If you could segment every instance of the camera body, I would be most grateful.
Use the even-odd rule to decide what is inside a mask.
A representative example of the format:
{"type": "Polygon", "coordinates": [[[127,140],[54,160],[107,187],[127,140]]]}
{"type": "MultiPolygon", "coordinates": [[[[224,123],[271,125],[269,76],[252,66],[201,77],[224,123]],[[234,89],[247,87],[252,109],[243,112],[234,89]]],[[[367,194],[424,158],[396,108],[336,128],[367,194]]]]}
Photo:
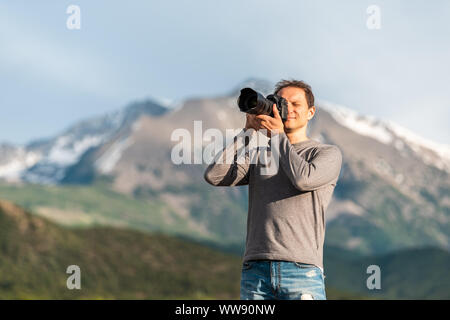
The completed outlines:
{"type": "Polygon", "coordinates": [[[250,88],[245,88],[240,91],[240,94],[238,100],[238,104],[240,111],[251,114],[257,114],[268,115],[274,118],[273,109],[273,104],[276,104],[279,113],[282,120],[286,122],[288,114],[288,110],[287,101],[283,98],[275,94],[271,94],[265,97],[260,93],[250,88]]]}

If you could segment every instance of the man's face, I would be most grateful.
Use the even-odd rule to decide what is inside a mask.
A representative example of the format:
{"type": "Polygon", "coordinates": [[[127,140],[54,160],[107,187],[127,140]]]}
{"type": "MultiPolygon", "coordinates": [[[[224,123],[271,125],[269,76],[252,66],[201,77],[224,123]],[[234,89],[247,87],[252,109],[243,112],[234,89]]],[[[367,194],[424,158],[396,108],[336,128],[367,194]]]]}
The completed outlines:
{"type": "Polygon", "coordinates": [[[294,87],[288,87],[281,89],[277,94],[287,100],[288,106],[288,119],[284,123],[284,127],[286,132],[292,132],[302,128],[306,126],[309,120],[314,116],[315,110],[315,105],[308,109],[308,105],[304,90],[300,88],[294,87]]]}

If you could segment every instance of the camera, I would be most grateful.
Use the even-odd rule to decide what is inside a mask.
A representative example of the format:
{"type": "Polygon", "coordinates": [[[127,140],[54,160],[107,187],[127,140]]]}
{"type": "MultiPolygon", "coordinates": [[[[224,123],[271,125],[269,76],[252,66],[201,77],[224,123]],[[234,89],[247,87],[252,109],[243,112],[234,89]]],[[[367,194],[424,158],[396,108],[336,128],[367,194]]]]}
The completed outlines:
{"type": "Polygon", "coordinates": [[[288,113],[288,109],[287,102],[284,98],[275,94],[271,94],[265,97],[260,93],[250,88],[245,88],[240,91],[240,94],[238,100],[238,104],[240,111],[251,114],[264,115],[268,115],[274,117],[273,110],[273,104],[275,104],[279,112],[280,116],[283,121],[287,120],[288,113]]]}

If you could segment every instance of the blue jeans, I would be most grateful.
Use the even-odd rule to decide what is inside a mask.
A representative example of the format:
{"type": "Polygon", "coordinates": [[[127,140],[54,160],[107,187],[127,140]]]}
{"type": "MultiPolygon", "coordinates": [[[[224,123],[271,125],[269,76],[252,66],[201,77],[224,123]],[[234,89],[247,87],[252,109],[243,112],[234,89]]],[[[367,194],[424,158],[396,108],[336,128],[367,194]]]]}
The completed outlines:
{"type": "Polygon", "coordinates": [[[240,300],[308,300],[312,299],[317,300],[326,300],[324,277],[322,270],[317,266],[295,262],[267,260],[251,260],[243,263],[242,268],[240,291],[240,300]]]}

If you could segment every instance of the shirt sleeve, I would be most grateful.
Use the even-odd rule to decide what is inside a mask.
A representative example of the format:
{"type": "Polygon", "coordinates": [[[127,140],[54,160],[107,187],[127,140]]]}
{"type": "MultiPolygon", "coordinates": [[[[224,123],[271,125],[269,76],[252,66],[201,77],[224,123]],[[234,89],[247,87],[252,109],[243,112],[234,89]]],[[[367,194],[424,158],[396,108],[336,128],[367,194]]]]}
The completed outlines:
{"type": "Polygon", "coordinates": [[[336,183],[340,173],[342,162],[342,154],[339,148],[333,145],[328,145],[322,148],[320,148],[310,161],[307,161],[297,153],[284,132],[281,133],[279,138],[280,142],[280,165],[294,186],[301,191],[310,191],[318,189],[330,183],[336,183]]]}
{"type": "Polygon", "coordinates": [[[213,162],[205,169],[204,178],[209,184],[216,186],[233,186],[248,185],[249,181],[249,177],[250,161],[248,152],[245,147],[248,145],[248,139],[244,139],[247,137],[250,138],[254,134],[254,130],[247,130],[243,129],[239,134],[234,137],[234,141],[222,150],[215,158],[213,162]]]}

